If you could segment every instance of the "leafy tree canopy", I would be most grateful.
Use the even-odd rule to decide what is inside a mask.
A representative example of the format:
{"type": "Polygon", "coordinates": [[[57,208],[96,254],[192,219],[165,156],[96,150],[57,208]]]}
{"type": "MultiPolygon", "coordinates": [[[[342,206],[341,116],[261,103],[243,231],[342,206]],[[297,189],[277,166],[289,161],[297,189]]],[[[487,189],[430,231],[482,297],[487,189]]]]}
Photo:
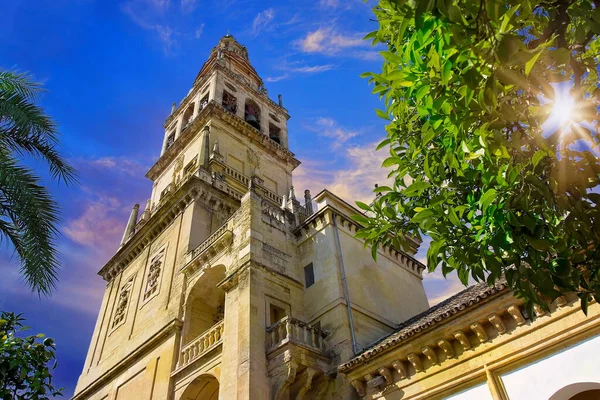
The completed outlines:
{"type": "Polygon", "coordinates": [[[48,364],[52,362],[52,369],[56,369],[55,348],[52,338],[44,338],[43,333],[35,336],[21,337],[19,333],[29,328],[22,324],[24,318],[13,313],[1,312],[0,317],[0,399],[11,400],[40,400],[49,399],[55,396],[62,396],[63,389],[56,389],[52,384],[52,378],[48,364]]]}
{"type": "Polygon", "coordinates": [[[379,147],[389,147],[390,155],[382,164],[389,169],[393,185],[376,188],[378,196],[372,205],[357,204],[368,213],[355,218],[365,226],[358,234],[372,246],[382,244],[403,247],[405,235],[429,235],[432,240],[426,257],[430,272],[440,267],[444,276],[454,270],[465,285],[469,280],[493,282],[504,273],[516,295],[547,308],[543,298],[554,299],[566,292],[578,293],[584,312],[590,299],[600,300],[600,265],[599,122],[600,1],[456,0],[380,0],[374,11],[380,28],[366,37],[388,48],[381,52],[384,62],[381,73],[363,73],[374,85],[373,92],[384,100],[385,108],[376,113],[388,121],[386,138],[379,147]],[[542,124],[556,113],[555,87],[563,85],[571,87],[571,95],[576,103],[574,113],[553,128],[542,124]]]}

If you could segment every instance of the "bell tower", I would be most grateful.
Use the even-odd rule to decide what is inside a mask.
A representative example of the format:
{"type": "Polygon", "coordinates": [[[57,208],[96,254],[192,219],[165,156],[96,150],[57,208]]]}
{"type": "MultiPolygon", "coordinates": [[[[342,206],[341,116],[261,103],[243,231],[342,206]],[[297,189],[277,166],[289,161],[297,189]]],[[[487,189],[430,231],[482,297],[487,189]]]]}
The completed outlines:
{"type": "Polygon", "coordinates": [[[377,264],[355,235],[358,224],[349,217],[359,211],[325,189],[313,199],[309,191],[304,192],[304,204],[297,200],[291,173],[300,163],[288,149],[287,112],[279,95],[278,103],[271,100],[261,78],[250,63],[247,49],[228,34],[213,48],[187,95],[173,107],[164,124],[165,131],[160,157],[145,175],[153,182],[151,195],[140,216],[135,204],[118,251],[98,273],[106,282],[106,291],[74,399],[228,399],[354,398],[352,386],[336,373],[336,366],[411,316],[428,308],[421,280],[424,266],[412,257],[420,242],[410,239],[407,251],[381,247],[377,264]]]}

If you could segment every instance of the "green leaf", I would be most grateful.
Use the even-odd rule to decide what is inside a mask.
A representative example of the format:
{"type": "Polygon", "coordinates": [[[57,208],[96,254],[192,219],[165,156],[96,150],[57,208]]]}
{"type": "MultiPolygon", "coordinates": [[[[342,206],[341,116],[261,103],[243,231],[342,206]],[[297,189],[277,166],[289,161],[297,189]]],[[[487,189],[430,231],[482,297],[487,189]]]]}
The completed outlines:
{"type": "Polygon", "coordinates": [[[525,75],[528,76],[531,72],[535,65],[535,64],[542,54],[544,49],[540,49],[542,50],[536,52],[534,56],[528,61],[526,62],[525,67],[525,75]]]}
{"type": "Polygon", "coordinates": [[[544,150],[537,150],[532,159],[532,163],[535,169],[536,166],[537,168],[537,166],[541,160],[547,156],[547,152],[544,150]]]}
{"type": "Polygon", "coordinates": [[[383,119],[390,121],[391,120],[388,114],[385,112],[379,109],[376,109],[375,111],[377,115],[378,116],[383,119]]]}
{"type": "Polygon", "coordinates": [[[410,197],[416,194],[419,194],[423,191],[431,186],[432,185],[428,182],[422,181],[416,181],[412,183],[412,184],[402,191],[402,193],[406,196],[410,197]]]}
{"type": "Polygon", "coordinates": [[[356,215],[352,215],[351,218],[357,222],[365,226],[369,225],[369,219],[363,215],[357,214],[356,215]]]}
{"type": "Polygon", "coordinates": [[[550,247],[548,241],[543,239],[539,239],[528,236],[526,236],[526,239],[533,248],[538,251],[542,252],[546,252],[548,251],[550,247]]]}
{"type": "Polygon", "coordinates": [[[484,211],[488,208],[492,201],[494,201],[497,195],[497,191],[495,189],[491,188],[486,191],[481,197],[479,201],[480,206],[483,211],[484,211]]]}
{"type": "Polygon", "coordinates": [[[366,211],[370,211],[372,210],[370,206],[365,203],[358,201],[356,201],[355,204],[361,209],[366,211]]]}
{"type": "Polygon", "coordinates": [[[399,164],[401,161],[402,160],[398,157],[393,157],[393,156],[385,159],[382,164],[382,167],[386,168],[389,167],[399,164]]]}
{"type": "Polygon", "coordinates": [[[425,209],[415,214],[411,220],[411,222],[416,223],[422,223],[432,218],[435,214],[433,210],[429,209],[425,209]]]}
{"type": "Polygon", "coordinates": [[[453,65],[451,61],[450,60],[446,60],[443,65],[442,74],[442,81],[445,87],[448,85],[452,70],[453,65]]]}

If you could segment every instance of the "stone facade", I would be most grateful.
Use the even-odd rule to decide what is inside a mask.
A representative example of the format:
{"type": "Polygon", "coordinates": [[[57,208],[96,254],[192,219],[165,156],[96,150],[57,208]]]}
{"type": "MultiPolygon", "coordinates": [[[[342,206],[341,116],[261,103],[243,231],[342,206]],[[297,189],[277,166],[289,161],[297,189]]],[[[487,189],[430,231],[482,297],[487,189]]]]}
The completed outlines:
{"type": "Polygon", "coordinates": [[[402,321],[429,308],[422,284],[423,265],[412,257],[419,243],[412,240],[411,254],[381,247],[377,263],[354,235],[358,227],[350,216],[358,211],[325,189],[313,199],[306,192],[304,204],[297,200],[292,183],[292,172],[300,163],[288,149],[287,110],[269,99],[261,80],[250,64],[246,50],[230,36],[224,36],[212,52],[189,93],[166,120],[162,154],[146,176],[154,182],[151,196],[140,218],[135,207],[121,245],[115,255],[99,272],[108,284],[83,370],[77,385],[74,399],[269,399],[356,398],[355,391],[337,370],[338,365],[349,360],[354,354],[382,336],[392,333],[402,321]]]}
{"type": "Polygon", "coordinates": [[[198,75],[191,90],[166,120],[162,154],[146,176],[153,181],[152,193],[140,217],[135,205],[118,251],[99,272],[106,282],[106,291],[74,399],[112,400],[131,399],[215,400],[308,399],[521,399],[583,400],[600,387],[600,305],[591,303],[587,318],[579,309],[576,296],[565,296],[549,305],[551,311],[529,315],[500,281],[493,287],[478,284],[429,309],[422,283],[423,265],[413,258],[420,243],[409,237],[409,252],[378,247],[377,263],[355,234],[359,227],[350,216],[360,212],[325,189],[313,198],[306,191],[303,205],[296,198],[291,175],[299,162],[288,149],[287,109],[270,99],[243,46],[228,35],[221,39],[198,75]],[[522,381],[533,381],[540,387],[533,390],[522,381]]]}

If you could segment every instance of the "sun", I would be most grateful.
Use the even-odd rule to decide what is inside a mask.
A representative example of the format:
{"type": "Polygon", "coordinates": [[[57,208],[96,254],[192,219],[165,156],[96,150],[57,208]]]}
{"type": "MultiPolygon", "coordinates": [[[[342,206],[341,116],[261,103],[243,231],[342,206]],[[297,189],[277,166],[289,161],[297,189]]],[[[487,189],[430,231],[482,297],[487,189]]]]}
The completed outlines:
{"type": "Polygon", "coordinates": [[[542,127],[545,138],[560,129],[564,133],[568,131],[570,127],[575,121],[576,107],[576,103],[570,92],[570,85],[553,85],[554,91],[554,99],[541,98],[541,103],[544,104],[553,103],[552,109],[547,119],[543,122],[542,127]]]}
{"type": "Polygon", "coordinates": [[[555,88],[555,94],[554,105],[551,114],[551,118],[555,120],[560,126],[564,126],[569,124],[573,121],[575,109],[575,102],[568,89],[564,88],[555,88]]]}

